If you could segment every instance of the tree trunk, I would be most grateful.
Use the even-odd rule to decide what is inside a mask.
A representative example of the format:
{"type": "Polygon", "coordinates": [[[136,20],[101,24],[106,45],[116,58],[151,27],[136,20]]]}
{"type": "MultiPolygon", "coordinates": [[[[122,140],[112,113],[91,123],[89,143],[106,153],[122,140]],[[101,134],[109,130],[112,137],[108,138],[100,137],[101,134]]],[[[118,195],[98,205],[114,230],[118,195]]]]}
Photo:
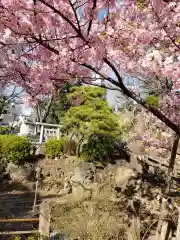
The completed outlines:
{"type": "Polygon", "coordinates": [[[36,108],[36,114],[37,122],[41,122],[41,115],[39,103],[37,103],[36,108]]]}
{"type": "Polygon", "coordinates": [[[174,168],[176,157],[176,155],[177,151],[180,138],[179,135],[176,134],[174,140],[172,149],[171,154],[169,161],[168,172],[167,181],[165,190],[165,194],[168,194],[170,190],[171,182],[174,168]]]}
{"type": "Polygon", "coordinates": [[[84,135],[82,135],[82,137],[80,139],[76,149],[76,154],[79,158],[80,156],[81,144],[82,144],[84,139],[84,135]]]}

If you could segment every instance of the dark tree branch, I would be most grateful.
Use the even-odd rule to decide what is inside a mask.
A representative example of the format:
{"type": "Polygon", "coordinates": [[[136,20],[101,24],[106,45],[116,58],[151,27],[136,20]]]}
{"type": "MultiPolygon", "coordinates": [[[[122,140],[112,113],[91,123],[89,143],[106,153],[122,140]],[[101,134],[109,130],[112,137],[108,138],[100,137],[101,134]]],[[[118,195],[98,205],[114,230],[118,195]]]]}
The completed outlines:
{"type": "Polygon", "coordinates": [[[47,2],[43,0],[38,0],[46,6],[50,8],[53,12],[57,14],[69,24],[72,28],[73,29],[74,29],[76,33],[77,33],[80,38],[81,38],[87,43],[86,39],[84,37],[81,32],[73,23],[73,22],[60,11],[53,6],[51,5],[47,2]]]}
{"type": "Polygon", "coordinates": [[[32,40],[33,39],[38,43],[44,47],[57,55],[59,55],[59,51],[52,47],[46,42],[41,39],[42,38],[37,38],[36,36],[32,36],[32,40]]]}
{"type": "MultiPolygon", "coordinates": [[[[87,35],[89,35],[91,28],[93,20],[92,18],[89,22],[89,24],[87,30],[87,35]]],[[[95,9],[97,4],[97,0],[93,0],[92,13],[93,15],[93,10],[95,9]]]]}
{"type": "Polygon", "coordinates": [[[79,32],[81,32],[81,29],[78,17],[76,10],[74,7],[74,6],[71,1],[72,0],[68,0],[71,7],[74,13],[75,17],[78,27],[79,32]]]}
{"type": "Polygon", "coordinates": [[[131,91],[125,86],[121,77],[118,71],[114,65],[106,58],[104,58],[104,62],[112,69],[116,76],[119,82],[113,81],[113,85],[114,84],[121,89],[124,94],[134,100],[146,109],[150,111],[154,115],[163,122],[180,136],[180,130],[179,126],[174,123],[170,120],[158,109],[154,107],[149,105],[142,99],[137,95],[131,91]]]}

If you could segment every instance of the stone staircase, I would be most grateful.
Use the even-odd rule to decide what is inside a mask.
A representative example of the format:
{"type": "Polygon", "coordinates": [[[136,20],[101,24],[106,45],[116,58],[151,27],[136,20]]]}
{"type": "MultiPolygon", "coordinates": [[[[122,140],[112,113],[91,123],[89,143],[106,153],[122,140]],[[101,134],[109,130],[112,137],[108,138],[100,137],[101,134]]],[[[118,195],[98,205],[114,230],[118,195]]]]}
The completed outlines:
{"type": "Polygon", "coordinates": [[[40,205],[43,201],[55,199],[57,196],[58,198],[57,194],[50,194],[46,192],[41,191],[37,194],[37,198],[35,212],[33,212],[33,206],[35,194],[34,188],[31,185],[31,191],[29,186],[23,189],[23,187],[22,186],[13,188],[13,185],[3,188],[1,185],[0,192],[0,239],[9,239],[1,236],[1,232],[21,231],[38,230],[39,226],[39,221],[33,222],[28,221],[28,219],[37,218],[35,219],[39,218],[40,209],[40,205]],[[11,222],[4,222],[2,221],[9,219],[14,220],[11,222]],[[17,219],[25,219],[25,221],[16,222],[17,219]],[[16,188],[18,190],[13,190],[16,188]]]}
{"type": "Polygon", "coordinates": [[[28,184],[23,184],[20,182],[13,182],[5,181],[0,184],[0,239],[6,240],[7,239],[11,239],[9,235],[4,235],[3,231],[7,233],[6,234],[10,232],[17,231],[33,231],[38,230],[39,220],[38,222],[39,214],[39,206],[41,202],[39,196],[37,196],[37,210],[34,214],[32,210],[33,208],[34,198],[35,194],[34,189],[34,184],[33,182],[28,184]],[[36,221],[30,221],[26,219],[32,219],[36,218],[36,221]],[[23,221],[19,221],[20,218],[23,221]]]}
{"type": "Polygon", "coordinates": [[[17,193],[6,193],[0,194],[0,219],[13,218],[26,218],[31,217],[33,216],[32,209],[34,198],[34,192],[28,192],[30,193],[24,192],[25,193],[19,192],[15,192],[17,193]]]}

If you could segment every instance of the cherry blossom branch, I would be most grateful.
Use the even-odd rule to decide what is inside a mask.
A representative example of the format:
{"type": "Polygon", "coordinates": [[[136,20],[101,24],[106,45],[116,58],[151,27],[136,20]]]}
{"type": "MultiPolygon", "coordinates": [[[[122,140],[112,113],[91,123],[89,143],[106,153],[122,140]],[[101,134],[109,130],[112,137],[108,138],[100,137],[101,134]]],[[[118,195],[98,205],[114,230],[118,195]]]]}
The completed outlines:
{"type": "Polygon", "coordinates": [[[39,1],[49,8],[55,13],[62,17],[77,33],[80,33],[77,27],[71,22],[69,18],[68,18],[60,11],[53,6],[51,5],[47,2],[43,0],[37,0],[39,1]]]}
{"type": "Polygon", "coordinates": [[[104,58],[104,62],[112,69],[116,76],[118,80],[119,81],[114,84],[119,87],[125,95],[136,101],[137,103],[141,104],[144,108],[148,110],[156,116],[156,117],[162,121],[169,127],[179,135],[180,135],[180,130],[179,126],[174,123],[167,118],[163,113],[156,108],[147,104],[146,102],[137,95],[131,91],[127,88],[125,86],[121,77],[119,73],[113,64],[106,58],[104,58]]]}
{"type": "Polygon", "coordinates": [[[79,29],[73,24],[71,20],[67,17],[60,11],[53,6],[46,2],[47,1],[41,0],[37,0],[39,1],[44,4],[44,5],[48,7],[55,13],[62,17],[75,31],[78,35],[80,37],[86,42],[87,42],[86,40],[79,29]]]}
{"type": "Polygon", "coordinates": [[[37,38],[36,36],[32,36],[32,39],[37,40],[35,41],[44,47],[57,55],[59,55],[59,51],[52,47],[46,42],[45,42],[41,39],[37,38]]]}
{"type": "MultiPolygon", "coordinates": [[[[76,10],[80,8],[86,4],[86,2],[87,4],[89,0],[88,0],[84,2],[83,3],[78,5],[78,6],[75,7],[76,10]]],[[[77,1],[73,4],[75,5],[77,2],[77,1]]]]}
{"type": "Polygon", "coordinates": [[[175,40],[170,36],[167,30],[163,24],[162,24],[161,20],[156,11],[154,11],[156,17],[159,23],[160,24],[161,24],[163,29],[165,32],[167,36],[176,47],[180,50],[180,45],[176,44],[175,40]]]}

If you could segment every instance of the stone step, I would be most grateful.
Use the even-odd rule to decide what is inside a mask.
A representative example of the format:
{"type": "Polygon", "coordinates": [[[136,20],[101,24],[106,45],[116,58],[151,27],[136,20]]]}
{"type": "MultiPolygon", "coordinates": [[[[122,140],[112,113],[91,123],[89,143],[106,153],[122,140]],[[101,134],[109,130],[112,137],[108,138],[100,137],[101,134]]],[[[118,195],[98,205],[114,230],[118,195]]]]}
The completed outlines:
{"type": "Polygon", "coordinates": [[[12,231],[21,230],[22,232],[22,230],[26,231],[24,230],[29,230],[38,229],[39,225],[39,221],[35,221],[37,222],[5,222],[7,223],[0,222],[0,232],[7,231],[12,231]]]}
{"type": "MultiPolygon", "coordinates": [[[[25,217],[32,216],[32,211],[34,200],[34,192],[30,193],[18,193],[14,194],[6,193],[0,195],[0,218],[8,218],[21,217],[25,217]]],[[[41,203],[40,202],[39,197],[38,195],[37,204],[41,203]]]]}

